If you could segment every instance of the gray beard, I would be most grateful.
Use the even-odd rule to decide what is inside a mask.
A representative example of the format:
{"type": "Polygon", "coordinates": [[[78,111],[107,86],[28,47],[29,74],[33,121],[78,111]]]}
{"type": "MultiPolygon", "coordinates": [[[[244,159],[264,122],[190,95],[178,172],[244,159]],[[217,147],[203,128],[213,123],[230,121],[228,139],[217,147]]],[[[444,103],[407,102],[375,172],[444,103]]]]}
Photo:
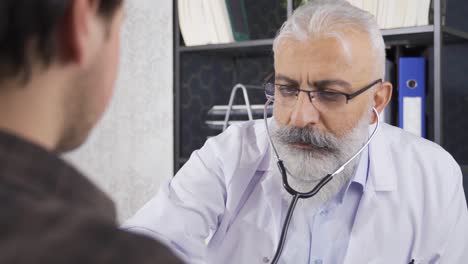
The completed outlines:
{"type": "MultiPolygon", "coordinates": [[[[354,128],[342,138],[338,138],[333,135],[327,134],[322,134],[317,131],[313,131],[301,133],[292,131],[287,128],[279,128],[274,118],[271,123],[270,128],[272,139],[277,149],[280,159],[282,159],[288,173],[288,182],[291,187],[300,192],[310,192],[325,176],[334,172],[353,156],[365,143],[368,137],[368,129],[370,120],[371,112],[362,118],[354,128]],[[319,149],[309,150],[300,149],[290,146],[290,143],[294,143],[295,139],[301,139],[301,141],[313,143],[319,149]]],[[[315,196],[308,199],[300,199],[298,205],[307,208],[316,208],[327,202],[339,192],[345,184],[349,182],[356,172],[360,159],[360,154],[346,166],[342,172],[338,174],[318,192],[315,196]]],[[[278,169],[275,158],[272,158],[270,162],[270,170],[276,180],[281,181],[282,177],[278,169]]],[[[282,197],[287,200],[291,200],[291,195],[282,187],[282,197]]],[[[273,151],[271,157],[274,157],[273,151]]]]}

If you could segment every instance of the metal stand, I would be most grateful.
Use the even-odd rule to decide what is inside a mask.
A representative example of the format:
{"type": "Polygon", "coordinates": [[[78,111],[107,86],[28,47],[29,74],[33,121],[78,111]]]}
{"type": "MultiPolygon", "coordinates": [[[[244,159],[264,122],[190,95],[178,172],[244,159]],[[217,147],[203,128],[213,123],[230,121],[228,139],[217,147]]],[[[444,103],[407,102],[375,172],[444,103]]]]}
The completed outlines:
{"type": "Polygon", "coordinates": [[[230,97],[227,111],[225,117],[223,127],[223,132],[227,128],[234,101],[234,100],[236,93],[239,89],[242,90],[248,115],[249,121],[253,120],[252,110],[251,107],[246,86],[242,84],[237,84],[232,89],[230,97]]]}

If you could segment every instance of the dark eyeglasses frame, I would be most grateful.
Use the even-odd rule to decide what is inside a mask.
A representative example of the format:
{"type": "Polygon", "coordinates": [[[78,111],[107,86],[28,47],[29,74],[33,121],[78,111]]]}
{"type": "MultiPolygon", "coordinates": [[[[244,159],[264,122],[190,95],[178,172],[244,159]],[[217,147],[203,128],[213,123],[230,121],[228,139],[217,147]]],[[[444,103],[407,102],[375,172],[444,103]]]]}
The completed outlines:
{"type": "MultiPolygon", "coordinates": [[[[332,90],[327,90],[327,92],[332,92],[338,94],[344,95],[346,98],[346,104],[350,100],[354,98],[363,93],[378,83],[380,83],[384,81],[382,79],[378,79],[355,92],[351,94],[341,92],[332,90]]],[[[312,99],[311,93],[315,93],[318,92],[317,90],[313,91],[307,90],[303,90],[298,88],[294,88],[299,92],[303,92],[308,94],[309,100],[313,100],[312,99]]],[[[270,85],[276,88],[276,84],[269,82],[271,83],[265,83],[265,85],[264,85],[267,98],[272,96],[268,91],[267,86],[270,85]]]]}

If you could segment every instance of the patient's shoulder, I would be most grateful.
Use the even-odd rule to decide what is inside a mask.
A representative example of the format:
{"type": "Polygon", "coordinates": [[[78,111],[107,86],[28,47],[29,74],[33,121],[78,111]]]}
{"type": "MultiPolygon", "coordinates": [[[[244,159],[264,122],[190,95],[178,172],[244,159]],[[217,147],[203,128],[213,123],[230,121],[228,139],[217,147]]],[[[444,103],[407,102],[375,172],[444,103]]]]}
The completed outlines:
{"type": "Polygon", "coordinates": [[[20,263],[25,264],[40,263],[55,264],[64,263],[75,264],[88,263],[93,264],[122,263],[182,263],[169,249],[152,239],[124,231],[118,228],[115,222],[95,214],[93,210],[74,208],[71,204],[53,199],[45,199],[36,203],[31,208],[24,204],[7,207],[9,218],[1,217],[0,221],[3,227],[7,226],[9,230],[0,237],[0,263],[20,263]]]}

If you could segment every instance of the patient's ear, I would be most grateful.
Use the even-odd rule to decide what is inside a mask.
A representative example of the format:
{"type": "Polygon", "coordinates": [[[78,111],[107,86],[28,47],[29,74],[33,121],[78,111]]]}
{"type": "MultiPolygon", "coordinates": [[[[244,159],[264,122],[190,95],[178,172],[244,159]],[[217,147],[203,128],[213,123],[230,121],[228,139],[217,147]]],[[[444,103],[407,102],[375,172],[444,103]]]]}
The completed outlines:
{"type": "MultiPolygon", "coordinates": [[[[373,107],[378,111],[379,115],[389,103],[392,96],[393,87],[391,83],[389,82],[383,82],[377,87],[376,88],[373,99],[373,107]]],[[[374,124],[376,122],[376,118],[373,114],[371,121],[371,124],[374,124]]]]}
{"type": "Polygon", "coordinates": [[[95,0],[75,0],[71,2],[70,7],[64,16],[63,20],[58,29],[61,50],[62,56],[62,60],[66,63],[76,64],[81,65],[89,63],[90,58],[97,52],[98,44],[103,35],[99,30],[95,29],[100,26],[98,22],[102,21],[98,14],[98,9],[99,1],[95,0]]]}

